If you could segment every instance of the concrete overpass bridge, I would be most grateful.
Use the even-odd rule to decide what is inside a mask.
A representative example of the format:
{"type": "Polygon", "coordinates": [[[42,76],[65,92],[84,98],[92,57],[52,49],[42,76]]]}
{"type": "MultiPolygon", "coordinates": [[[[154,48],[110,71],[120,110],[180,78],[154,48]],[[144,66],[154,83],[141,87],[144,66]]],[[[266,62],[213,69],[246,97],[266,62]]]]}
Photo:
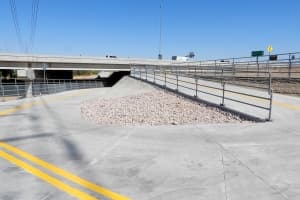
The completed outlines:
{"type": "Polygon", "coordinates": [[[34,70],[43,70],[43,67],[46,66],[48,70],[88,70],[111,71],[129,71],[131,66],[172,66],[181,65],[182,62],[170,60],[141,59],[127,58],[108,58],[102,57],[64,56],[33,55],[23,54],[0,54],[0,69],[24,69],[31,68],[34,70]]]}

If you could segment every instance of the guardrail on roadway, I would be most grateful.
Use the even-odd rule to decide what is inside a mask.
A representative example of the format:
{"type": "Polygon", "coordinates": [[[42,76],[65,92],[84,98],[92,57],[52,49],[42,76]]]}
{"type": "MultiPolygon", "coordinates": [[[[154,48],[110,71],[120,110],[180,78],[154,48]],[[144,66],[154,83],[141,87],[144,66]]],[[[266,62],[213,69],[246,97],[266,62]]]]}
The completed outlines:
{"type": "Polygon", "coordinates": [[[46,94],[50,94],[62,92],[72,90],[82,89],[95,88],[99,88],[103,87],[103,83],[102,81],[94,80],[74,80],[52,79],[47,79],[46,82],[42,81],[43,80],[38,80],[30,82],[21,81],[17,81],[9,83],[0,82],[0,97],[24,97],[29,93],[30,93],[34,96],[46,94]]]}
{"type": "Polygon", "coordinates": [[[193,96],[199,100],[203,100],[207,102],[213,100],[212,103],[234,111],[248,115],[255,116],[255,112],[249,114],[249,108],[246,112],[241,109],[239,109],[235,106],[227,107],[227,102],[233,102],[240,105],[237,107],[246,106],[266,111],[266,115],[264,120],[271,121],[273,93],[271,87],[272,79],[270,72],[268,77],[264,79],[260,85],[255,84],[245,85],[239,82],[235,82],[228,76],[224,76],[224,71],[222,76],[207,77],[200,74],[196,71],[189,71],[184,67],[176,67],[175,69],[172,67],[139,66],[131,67],[131,75],[132,77],[159,85],[177,92],[185,90],[184,94],[186,95],[193,96]],[[206,96],[208,98],[199,97],[200,93],[206,96]],[[214,100],[210,97],[216,98],[214,100]]]}

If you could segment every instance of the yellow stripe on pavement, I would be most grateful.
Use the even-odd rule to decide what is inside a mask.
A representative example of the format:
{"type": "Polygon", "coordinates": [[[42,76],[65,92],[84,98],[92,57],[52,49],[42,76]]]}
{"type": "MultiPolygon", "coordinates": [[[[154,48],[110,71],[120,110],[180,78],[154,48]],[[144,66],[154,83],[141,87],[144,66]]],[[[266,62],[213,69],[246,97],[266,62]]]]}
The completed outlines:
{"type": "Polygon", "coordinates": [[[295,105],[282,102],[277,101],[273,101],[273,104],[280,107],[287,108],[287,109],[300,111],[300,106],[295,105]]]}
{"type": "Polygon", "coordinates": [[[5,143],[0,142],[0,147],[5,148],[5,149],[14,153],[17,155],[22,157],[46,169],[58,175],[75,183],[92,191],[109,198],[113,200],[129,200],[129,198],[120,195],[109,190],[99,186],[95,184],[81,178],[66,171],[55,166],[40,159],[21,150],[5,143]]]}
{"type": "Polygon", "coordinates": [[[97,200],[97,199],[85,193],[66,184],[62,182],[57,179],[52,177],[38,169],[37,169],[26,163],[4,152],[0,150],[0,157],[10,162],[23,169],[46,182],[63,191],[80,200],[97,200]]]}
{"type": "MultiPolygon", "coordinates": [[[[20,105],[11,108],[5,109],[7,110],[0,111],[0,116],[4,116],[9,115],[18,111],[27,109],[32,107],[36,105],[40,105],[44,104],[44,102],[40,100],[31,102],[27,103],[24,103],[20,105]]],[[[80,95],[86,92],[79,92],[79,93],[68,95],[61,96],[53,98],[51,98],[46,102],[54,102],[62,100],[76,96],[80,95]]]]}

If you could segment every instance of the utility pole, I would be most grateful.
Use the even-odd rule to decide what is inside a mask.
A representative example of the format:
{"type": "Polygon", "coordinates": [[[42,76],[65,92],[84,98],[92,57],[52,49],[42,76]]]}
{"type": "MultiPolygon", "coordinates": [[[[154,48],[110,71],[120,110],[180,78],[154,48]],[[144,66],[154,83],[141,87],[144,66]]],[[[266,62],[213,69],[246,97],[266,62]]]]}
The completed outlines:
{"type": "Polygon", "coordinates": [[[161,50],[162,48],[162,27],[163,11],[163,4],[164,0],[161,0],[160,7],[160,33],[159,46],[159,50],[158,59],[161,60],[163,58],[161,50]]]}

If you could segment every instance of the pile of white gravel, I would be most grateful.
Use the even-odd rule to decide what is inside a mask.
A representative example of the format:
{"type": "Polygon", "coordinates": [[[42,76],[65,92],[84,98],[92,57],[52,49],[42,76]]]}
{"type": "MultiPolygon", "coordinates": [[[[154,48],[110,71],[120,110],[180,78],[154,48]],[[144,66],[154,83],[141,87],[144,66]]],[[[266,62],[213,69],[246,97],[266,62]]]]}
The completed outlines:
{"type": "Polygon", "coordinates": [[[94,122],[101,125],[152,125],[150,126],[159,125],[173,125],[219,123],[240,123],[244,121],[237,116],[214,107],[208,106],[204,104],[200,104],[191,100],[163,90],[158,89],[141,94],[116,98],[106,99],[102,99],[100,98],[95,100],[84,102],[81,107],[81,114],[86,120],[94,122]]]}

